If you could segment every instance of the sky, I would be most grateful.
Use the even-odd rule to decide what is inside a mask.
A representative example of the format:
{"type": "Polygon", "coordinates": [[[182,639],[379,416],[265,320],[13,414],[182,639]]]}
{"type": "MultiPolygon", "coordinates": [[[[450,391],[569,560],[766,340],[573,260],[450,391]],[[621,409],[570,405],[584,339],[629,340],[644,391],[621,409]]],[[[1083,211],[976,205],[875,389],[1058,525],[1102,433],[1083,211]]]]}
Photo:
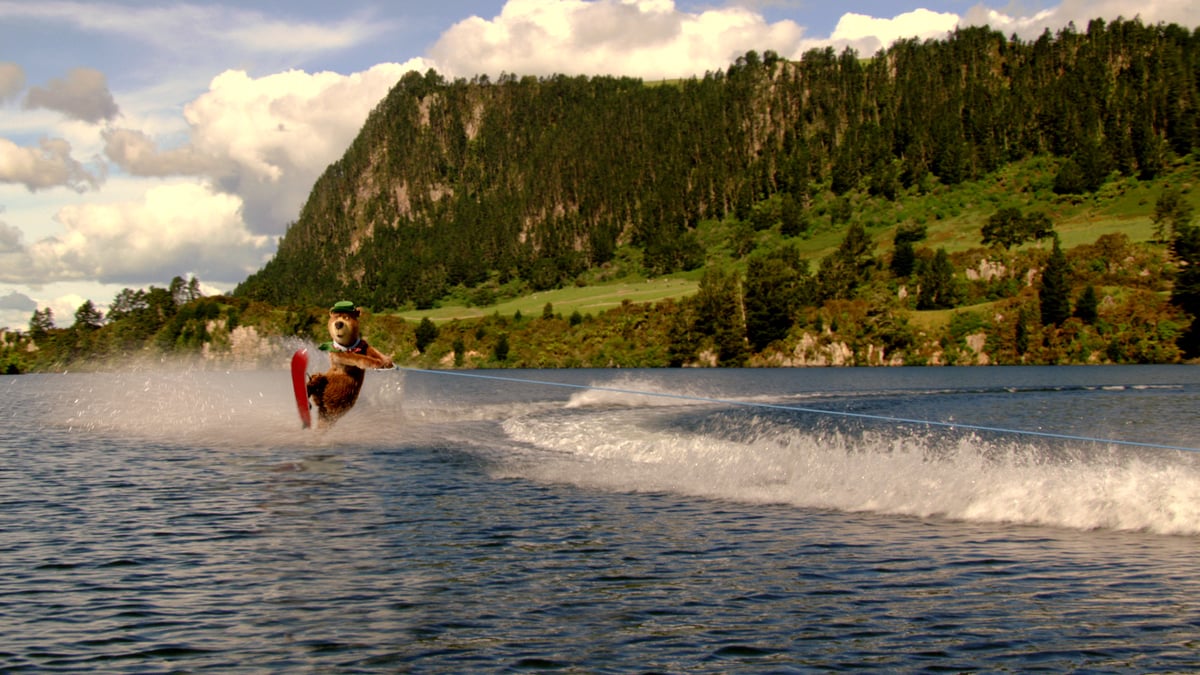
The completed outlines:
{"type": "Polygon", "coordinates": [[[69,327],[79,306],[90,299],[102,312],[122,288],[166,287],[174,276],[198,278],[206,294],[227,292],[267,262],[322,171],[342,155],[377,102],[407,71],[434,69],[448,79],[501,75],[628,75],[649,80],[692,76],[724,68],[751,49],[795,58],[812,48],[853,48],[865,57],[901,38],[941,38],[958,26],[987,25],[1028,40],[1073,22],[1082,30],[1091,18],[1139,18],[1144,22],[1196,25],[1194,0],[603,0],[266,0],[255,2],[164,2],[160,0],[0,0],[0,328],[27,329],[33,310],[50,308],[59,327],[69,327]]]}

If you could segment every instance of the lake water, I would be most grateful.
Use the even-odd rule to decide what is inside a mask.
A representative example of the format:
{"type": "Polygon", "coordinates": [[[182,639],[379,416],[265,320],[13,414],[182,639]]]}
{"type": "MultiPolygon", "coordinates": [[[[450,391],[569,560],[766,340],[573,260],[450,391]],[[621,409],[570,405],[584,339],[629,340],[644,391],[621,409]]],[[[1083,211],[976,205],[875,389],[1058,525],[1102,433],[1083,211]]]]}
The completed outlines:
{"type": "Polygon", "coordinates": [[[1117,367],[609,371],[371,372],[359,406],[329,433],[300,430],[283,365],[277,371],[223,372],[169,368],[120,373],[0,377],[0,671],[211,672],[745,672],[979,670],[1195,671],[1200,668],[1200,367],[1117,367]]]}

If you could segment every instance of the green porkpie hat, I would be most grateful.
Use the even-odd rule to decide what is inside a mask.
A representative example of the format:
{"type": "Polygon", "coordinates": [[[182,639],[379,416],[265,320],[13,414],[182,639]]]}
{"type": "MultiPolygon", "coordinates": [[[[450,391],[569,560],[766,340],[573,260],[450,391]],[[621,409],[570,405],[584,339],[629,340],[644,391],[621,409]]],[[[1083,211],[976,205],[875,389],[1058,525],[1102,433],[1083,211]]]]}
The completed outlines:
{"type": "Polygon", "coordinates": [[[358,311],[353,302],[344,300],[335,303],[331,308],[330,313],[337,313],[358,315],[358,311]]]}

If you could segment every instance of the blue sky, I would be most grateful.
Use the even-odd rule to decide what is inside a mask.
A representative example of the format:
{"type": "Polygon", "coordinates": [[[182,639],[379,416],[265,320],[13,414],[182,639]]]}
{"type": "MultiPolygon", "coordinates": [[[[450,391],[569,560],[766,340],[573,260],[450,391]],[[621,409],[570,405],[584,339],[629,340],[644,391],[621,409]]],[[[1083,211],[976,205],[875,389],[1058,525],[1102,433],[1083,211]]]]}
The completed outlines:
{"type": "Polygon", "coordinates": [[[51,308],[59,326],[69,326],[79,305],[89,298],[103,310],[120,289],[165,286],[173,276],[197,276],[209,293],[229,290],[272,256],[278,238],[295,218],[317,175],[340,156],[378,100],[407,70],[432,68],[453,79],[482,73],[628,75],[651,79],[686,76],[723,68],[746,50],[772,50],[790,58],[817,46],[853,47],[866,56],[900,37],[938,38],[957,25],[986,25],[1027,38],[1099,16],[1196,25],[1194,0],[1052,0],[1005,1],[910,0],[823,2],[812,0],[444,0],[425,2],[274,0],[251,3],[39,0],[0,0],[0,326],[24,329],[34,308],[51,308]]]}

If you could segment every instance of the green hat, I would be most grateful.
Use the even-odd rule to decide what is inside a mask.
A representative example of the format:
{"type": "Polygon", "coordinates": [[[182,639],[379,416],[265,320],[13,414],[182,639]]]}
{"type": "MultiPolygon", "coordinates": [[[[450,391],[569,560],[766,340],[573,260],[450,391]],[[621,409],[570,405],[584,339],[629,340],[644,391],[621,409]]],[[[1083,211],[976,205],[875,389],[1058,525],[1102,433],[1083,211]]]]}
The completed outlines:
{"type": "Polygon", "coordinates": [[[335,303],[329,312],[334,313],[357,314],[358,312],[353,302],[344,300],[335,303]]]}

